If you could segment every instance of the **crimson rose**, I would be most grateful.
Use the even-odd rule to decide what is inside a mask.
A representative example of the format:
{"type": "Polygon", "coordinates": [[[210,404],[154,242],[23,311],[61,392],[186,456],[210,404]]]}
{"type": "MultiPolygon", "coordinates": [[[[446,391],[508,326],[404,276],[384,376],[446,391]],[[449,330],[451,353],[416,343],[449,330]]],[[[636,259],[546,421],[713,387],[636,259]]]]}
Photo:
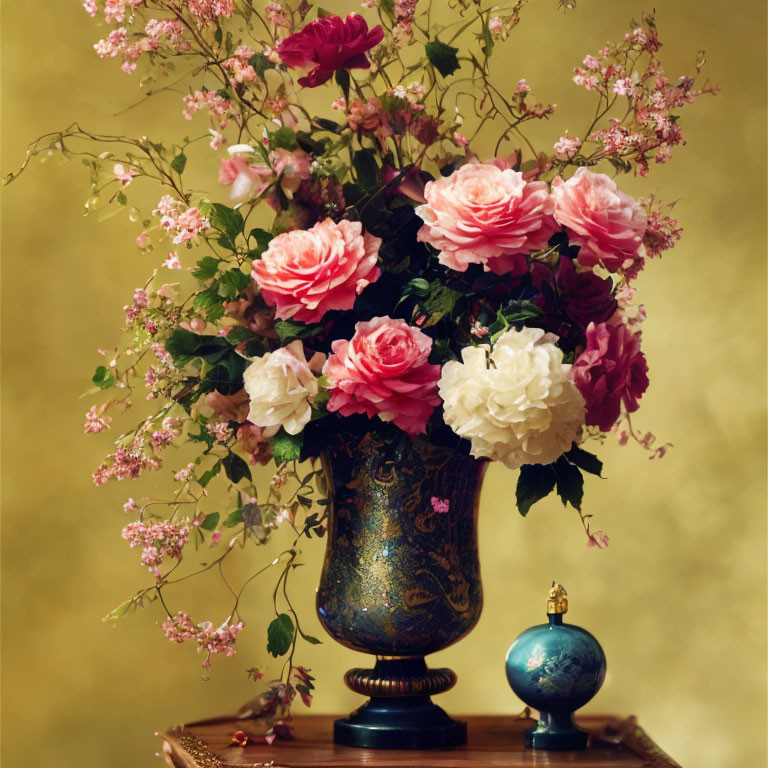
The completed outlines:
{"type": "Polygon", "coordinates": [[[300,68],[311,69],[308,75],[298,79],[299,84],[306,87],[315,87],[323,84],[339,69],[367,69],[371,66],[365,53],[383,40],[384,33],[380,24],[369,31],[366,21],[358,14],[352,13],[343,20],[337,15],[312,21],[301,30],[287,38],[278,45],[277,51],[283,63],[290,68],[300,68]]]}

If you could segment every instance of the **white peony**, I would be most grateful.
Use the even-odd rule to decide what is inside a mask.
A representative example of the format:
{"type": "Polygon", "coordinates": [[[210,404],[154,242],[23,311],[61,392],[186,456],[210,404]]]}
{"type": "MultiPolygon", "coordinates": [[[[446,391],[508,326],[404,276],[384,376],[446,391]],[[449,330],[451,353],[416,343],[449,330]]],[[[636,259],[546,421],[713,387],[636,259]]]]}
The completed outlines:
{"type": "Polygon", "coordinates": [[[311,419],[311,401],[319,394],[318,382],[313,372],[317,367],[315,359],[307,363],[301,341],[297,340],[284,347],[255,359],[244,372],[244,385],[250,399],[249,422],[265,429],[267,436],[275,434],[281,426],[291,435],[298,434],[311,419]]]}
{"type": "Polygon", "coordinates": [[[552,341],[555,337],[540,329],[526,328],[520,331],[512,329],[502,335],[492,347],[485,345],[464,348],[461,362],[451,361],[444,365],[439,385],[440,394],[444,402],[444,419],[454,432],[472,442],[472,456],[497,459],[513,469],[525,464],[549,464],[569,449],[574,441],[578,442],[585,419],[585,405],[582,395],[569,379],[570,364],[563,364],[563,353],[552,341]]]}

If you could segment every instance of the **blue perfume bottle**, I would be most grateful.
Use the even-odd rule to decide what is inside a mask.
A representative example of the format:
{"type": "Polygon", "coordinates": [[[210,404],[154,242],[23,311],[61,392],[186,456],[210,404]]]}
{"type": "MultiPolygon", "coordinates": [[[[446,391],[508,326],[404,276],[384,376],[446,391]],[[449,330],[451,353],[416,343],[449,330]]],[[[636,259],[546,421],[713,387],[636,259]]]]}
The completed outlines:
{"type": "Polygon", "coordinates": [[[563,616],[568,610],[567,593],[561,585],[553,582],[547,603],[548,623],[532,627],[521,633],[511,645],[506,657],[506,673],[511,688],[520,699],[540,713],[538,727],[526,732],[526,745],[535,749],[552,750],[582,749],[587,746],[588,733],[574,724],[573,713],[593,698],[603,684],[606,668],[605,656],[599,643],[589,632],[577,626],[564,623],[563,616]]]}

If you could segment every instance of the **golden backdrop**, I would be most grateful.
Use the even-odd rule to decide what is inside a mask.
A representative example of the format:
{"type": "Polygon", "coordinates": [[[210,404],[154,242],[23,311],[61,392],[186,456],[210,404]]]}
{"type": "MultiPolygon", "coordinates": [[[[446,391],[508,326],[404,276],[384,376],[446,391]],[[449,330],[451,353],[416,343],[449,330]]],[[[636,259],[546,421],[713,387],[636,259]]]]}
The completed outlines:
{"type": "MultiPolygon", "coordinates": [[[[602,448],[607,480],[587,480],[587,509],[612,538],[609,550],[588,549],[576,514],[549,500],[522,520],[510,501],[516,474],[493,467],[481,503],[481,551],[486,599],[483,618],[468,638],[432,659],[456,669],[460,684],[439,702],[453,712],[518,712],[522,707],[508,689],[502,666],[507,647],[518,631],[542,620],[546,589],[554,576],[568,586],[572,620],[594,631],[608,655],[608,678],[589,710],[637,715],[653,737],[687,768],[729,768],[765,765],[766,600],[765,429],[765,3],[761,0],[655,0],[669,75],[688,73],[699,46],[708,49],[710,71],[724,91],[685,109],[682,123],[689,144],[645,180],[623,179],[629,193],[659,190],[667,200],[680,199],[675,211],[686,229],[683,240],[662,262],[652,262],[638,283],[648,314],[643,340],[653,379],[635,423],[675,444],[664,460],[651,462],[637,446],[602,448]]],[[[263,629],[270,617],[269,598],[251,588],[246,632],[233,659],[215,658],[210,681],[200,680],[199,659],[189,648],[169,645],[159,628],[160,609],[130,616],[113,628],[99,619],[146,579],[137,557],[120,538],[125,497],[149,494],[154,479],[96,489],[89,478],[110,441],[82,435],[84,402],[78,400],[97,361],[95,348],[114,344],[122,319],[121,307],[158,259],[135,252],[136,226],[119,216],[102,223],[81,215],[88,184],[84,168],[55,159],[32,170],[3,193],[3,441],[2,450],[3,766],[105,766],[127,768],[156,764],[154,731],[173,723],[231,711],[255,693],[243,670],[265,660],[263,629]]],[[[99,61],[90,47],[101,34],[76,2],[8,0],[2,7],[3,171],[20,162],[26,140],[76,120],[96,131],[176,137],[186,130],[177,93],[114,116],[138,98],[137,81],[122,74],[115,60],[99,61]]],[[[592,100],[570,82],[571,68],[609,39],[616,39],[644,8],[642,0],[581,0],[573,14],[558,13],[555,0],[539,0],[525,9],[521,24],[494,57],[503,83],[526,77],[541,98],[557,102],[561,109],[539,134],[552,142],[564,128],[583,126],[592,100]]],[[[300,653],[317,678],[316,712],[348,711],[358,699],[340,681],[343,671],[365,660],[329,641],[300,653]]],[[[312,609],[322,546],[305,547],[303,611],[310,633],[323,636],[312,609]]],[[[220,586],[212,579],[184,604],[212,614],[220,586]]],[[[357,0],[326,4],[339,14],[359,7],[357,0]]]]}

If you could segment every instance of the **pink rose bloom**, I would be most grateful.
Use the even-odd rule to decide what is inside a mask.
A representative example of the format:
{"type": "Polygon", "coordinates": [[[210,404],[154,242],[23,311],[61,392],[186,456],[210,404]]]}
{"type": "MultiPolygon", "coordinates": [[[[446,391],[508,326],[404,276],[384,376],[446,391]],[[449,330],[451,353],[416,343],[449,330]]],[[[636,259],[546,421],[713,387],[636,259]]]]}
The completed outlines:
{"type": "Polygon", "coordinates": [[[586,425],[598,425],[602,431],[610,430],[619,417],[622,402],[628,413],[636,411],[639,406],[638,401],[649,385],[647,361],[640,349],[640,333],[633,333],[623,324],[603,323],[589,323],[586,332],[586,347],[573,364],[571,374],[574,383],[584,397],[586,404],[586,425]]]}
{"type": "Polygon", "coordinates": [[[327,407],[330,412],[338,412],[343,416],[364,413],[370,418],[376,415],[383,421],[393,423],[410,435],[426,432],[426,424],[434,409],[440,402],[437,386],[441,371],[440,366],[427,363],[432,345],[432,339],[403,320],[377,316],[370,321],[357,323],[352,341],[337,340],[332,343],[332,352],[324,368],[331,392],[327,407]]]}
{"type": "Polygon", "coordinates": [[[555,205],[555,219],[566,228],[571,243],[581,246],[578,258],[579,263],[589,268],[599,264],[612,272],[634,263],[646,229],[646,215],[639,203],[619,189],[613,180],[605,174],[597,174],[581,167],[568,182],[557,176],[552,183],[552,195],[555,205]]]}
{"type": "Polygon", "coordinates": [[[311,70],[307,76],[299,78],[298,84],[307,87],[316,87],[328,81],[337,69],[367,69],[371,66],[365,52],[377,45],[383,39],[384,33],[380,24],[369,31],[366,21],[357,14],[351,13],[343,21],[338,15],[312,21],[297,33],[291,35],[277,45],[277,53],[284,64],[290,68],[299,68],[311,70]]]}
{"type": "Polygon", "coordinates": [[[277,308],[275,314],[278,319],[294,319],[305,322],[317,322],[330,310],[350,310],[358,294],[380,276],[380,269],[376,266],[381,239],[362,232],[362,223],[343,220],[337,224],[328,218],[307,230],[295,230],[281,234],[272,240],[260,259],[253,262],[252,277],[258,284],[265,302],[277,308]]]}
{"type": "Polygon", "coordinates": [[[505,167],[506,163],[492,161],[488,163],[470,163],[461,167],[449,176],[427,183],[424,190],[426,204],[415,209],[425,223],[418,232],[418,239],[440,250],[438,259],[445,267],[464,272],[470,264],[478,263],[497,274],[521,275],[527,271],[526,255],[532,251],[546,247],[548,240],[558,229],[551,214],[555,210],[545,182],[536,181],[526,182],[521,173],[505,167]]]}

